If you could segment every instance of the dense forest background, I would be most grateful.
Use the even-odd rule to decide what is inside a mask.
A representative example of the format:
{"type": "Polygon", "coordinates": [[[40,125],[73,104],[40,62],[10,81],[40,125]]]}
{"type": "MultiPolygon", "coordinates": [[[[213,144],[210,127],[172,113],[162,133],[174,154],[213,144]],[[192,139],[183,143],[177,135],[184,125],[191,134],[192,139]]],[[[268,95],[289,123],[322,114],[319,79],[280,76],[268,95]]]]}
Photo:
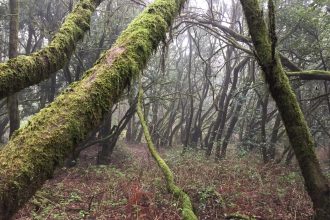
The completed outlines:
{"type": "MultiPolygon", "coordinates": [[[[181,11],[144,69],[142,78],[144,115],[147,121],[152,140],[172,169],[179,185],[190,195],[195,211],[200,219],[310,219],[313,215],[312,203],[304,189],[304,182],[280,113],[262,73],[263,69],[259,67],[261,60],[250,36],[249,30],[240,1],[206,0],[190,0],[181,11]]],[[[18,219],[180,219],[178,201],[167,192],[161,173],[155,165],[145,147],[145,141],[137,110],[138,83],[132,80],[117,103],[103,116],[101,125],[91,130],[86,138],[76,146],[64,163],[67,168],[60,169],[14,218],[18,219]]],[[[275,33],[277,51],[315,143],[315,151],[323,173],[328,180],[330,176],[330,73],[330,2],[326,0],[286,0],[275,2],[275,33]]],[[[7,99],[0,100],[0,141],[4,146],[17,128],[28,126],[30,118],[54,101],[59,94],[70,93],[70,84],[80,81],[101,55],[112,46],[125,28],[151,2],[139,0],[104,0],[97,8],[91,17],[90,28],[76,46],[68,62],[48,79],[19,91],[7,99]]],[[[29,55],[47,46],[78,2],[73,0],[19,0],[18,42],[17,55],[29,55]]],[[[0,0],[0,62],[8,62],[10,55],[10,21],[11,15],[8,1],[0,0]]],[[[261,1],[266,23],[271,20],[267,1],[261,1]]]]}

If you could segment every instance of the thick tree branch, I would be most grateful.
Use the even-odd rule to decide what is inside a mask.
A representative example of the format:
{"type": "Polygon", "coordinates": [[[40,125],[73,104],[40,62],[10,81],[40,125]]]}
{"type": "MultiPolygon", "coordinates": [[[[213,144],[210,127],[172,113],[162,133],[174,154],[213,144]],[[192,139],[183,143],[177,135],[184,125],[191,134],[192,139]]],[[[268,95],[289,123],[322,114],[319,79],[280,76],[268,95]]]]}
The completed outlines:
{"type": "Polygon", "coordinates": [[[73,52],[78,41],[82,39],[85,33],[89,28],[90,19],[92,14],[95,10],[102,0],[81,0],[76,6],[74,10],[70,13],[61,27],[48,46],[41,50],[28,56],[22,55],[0,64],[0,99],[6,97],[27,87],[38,83],[45,79],[49,78],[52,74],[64,67],[64,66],[69,60],[73,52]]]}
{"type": "Polygon", "coordinates": [[[303,80],[325,80],[330,81],[330,71],[316,70],[303,70],[305,71],[293,72],[286,72],[286,74],[290,77],[298,77],[303,80]]]}

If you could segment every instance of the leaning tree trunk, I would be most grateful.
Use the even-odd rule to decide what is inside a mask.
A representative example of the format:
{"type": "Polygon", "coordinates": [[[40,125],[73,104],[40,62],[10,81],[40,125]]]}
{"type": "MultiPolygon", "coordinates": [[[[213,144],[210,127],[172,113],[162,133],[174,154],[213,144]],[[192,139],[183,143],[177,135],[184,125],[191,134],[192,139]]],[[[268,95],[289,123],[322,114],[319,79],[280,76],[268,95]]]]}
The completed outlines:
{"type": "MultiPolygon", "coordinates": [[[[245,60],[240,61],[237,65],[233,70],[233,76],[232,85],[230,90],[228,94],[224,103],[223,110],[223,119],[220,124],[219,129],[219,133],[217,137],[216,147],[215,158],[216,160],[223,159],[222,157],[221,150],[222,149],[221,140],[225,126],[227,118],[231,118],[227,116],[229,108],[230,103],[234,94],[236,91],[238,79],[238,75],[240,71],[244,68],[245,64],[248,62],[248,58],[243,59],[245,60]]],[[[229,62],[226,66],[229,70],[231,70],[231,67],[229,62]]]]}
{"type": "Polygon", "coordinates": [[[15,93],[26,87],[36,84],[49,77],[54,73],[65,66],[65,65],[69,60],[73,52],[78,41],[83,38],[84,34],[89,28],[89,24],[92,13],[93,13],[102,0],[81,0],[74,9],[72,13],[70,13],[56,35],[54,37],[51,43],[45,48],[28,56],[21,55],[16,58],[12,59],[5,63],[0,64],[0,99],[15,93]]]}
{"type": "Polygon", "coordinates": [[[322,173],[320,167],[318,160],[314,151],[315,144],[294,93],[291,88],[289,81],[282,67],[279,56],[275,49],[276,41],[275,31],[274,6],[272,0],[269,0],[269,32],[264,21],[263,12],[260,8],[258,0],[241,0],[249,29],[256,52],[256,58],[264,73],[265,79],[269,87],[270,92],[276,103],[280,113],[288,135],[291,144],[297,159],[305,181],[305,185],[312,200],[315,212],[315,219],[330,219],[330,190],[328,181],[322,173]]]}
{"type": "Polygon", "coordinates": [[[215,119],[213,128],[209,141],[207,145],[207,149],[205,153],[206,157],[210,157],[211,156],[214,144],[221,139],[223,129],[222,131],[221,127],[222,121],[226,120],[227,114],[227,109],[225,109],[225,102],[226,98],[228,98],[227,94],[230,82],[231,76],[231,64],[232,54],[234,50],[234,48],[232,47],[228,47],[226,53],[226,58],[225,56],[226,63],[226,67],[225,76],[224,80],[222,84],[222,89],[220,92],[220,96],[218,104],[217,102],[218,108],[218,110],[216,119],[215,119]]]}
{"type": "Polygon", "coordinates": [[[143,11],[143,13],[130,24],[117,40],[113,47],[98,60],[95,66],[88,71],[80,83],[75,83],[46,108],[42,110],[28,122],[26,126],[15,133],[10,141],[0,152],[0,219],[9,219],[35,192],[46,180],[52,176],[55,169],[87,134],[91,130],[100,124],[102,118],[121,97],[125,88],[134,77],[138,75],[145,66],[147,61],[156,49],[159,42],[166,39],[166,32],[185,1],[181,0],[157,0],[143,11]]]}

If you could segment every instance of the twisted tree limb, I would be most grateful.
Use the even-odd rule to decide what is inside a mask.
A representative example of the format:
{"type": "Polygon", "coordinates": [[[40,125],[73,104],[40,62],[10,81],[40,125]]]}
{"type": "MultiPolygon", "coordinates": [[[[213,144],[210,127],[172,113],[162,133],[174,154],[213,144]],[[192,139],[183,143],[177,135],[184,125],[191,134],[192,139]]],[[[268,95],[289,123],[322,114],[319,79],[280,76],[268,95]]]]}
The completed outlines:
{"type": "Polygon", "coordinates": [[[69,60],[73,52],[78,41],[82,39],[86,31],[89,30],[89,25],[92,13],[94,12],[96,8],[103,0],[81,0],[70,14],[69,14],[49,45],[37,52],[29,55],[28,56],[22,55],[15,58],[11,59],[4,63],[0,63],[0,99],[13,94],[27,87],[38,83],[45,79],[49,78],[52,74],[64,67],[64,66],[69,60]]]}
{"type": "Polygon", "coordinates": [[[139,89],[138,96],[137,111],[143,130],[149,151],[156,162],[158,166],[162,171],[165,177],[168,190],[172,193],[179,199],[182,207],[182,216],[184,220],[196,220],[198,219],[194,213],[192,205],[190,198],[181,188],[176,185],[174,180],[174,176],[171,170],[166,163],[161,157],[157,151],[153,143],[146,120],[145,121],[144,114],[142,108],[143,89],[142,88],[141,77],[139,80],[139,89]]]}
{"type": "Polygon", "coordinates": [[[120,98],[130,81],[142,71],[147,61],[158,46],[159,42],[166,39],[166,32],[186,0],[156,0],[137,17],[119,37],[113,47],[98,60],[95,66],[86,72],[84,78],[79,82],[75,83],[46,108],[42,110],[31,119],[25,127],[20,129],[14,134],[9,142],[0,152],[0,219],[9,219],[41,186],[45,180],[51,177],[55,169],[86,136],[88,132],[99,125],[102,118],[120,98]]]}

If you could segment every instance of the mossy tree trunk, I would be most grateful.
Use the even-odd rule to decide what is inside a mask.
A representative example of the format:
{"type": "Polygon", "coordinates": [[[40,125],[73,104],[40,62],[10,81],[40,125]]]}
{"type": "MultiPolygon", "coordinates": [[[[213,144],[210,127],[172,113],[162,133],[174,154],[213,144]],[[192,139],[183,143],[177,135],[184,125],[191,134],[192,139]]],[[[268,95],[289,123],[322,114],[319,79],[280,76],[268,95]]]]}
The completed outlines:
{"type": "Polygon", "coordinates": [[[269,31],[264,21],[263,12],[260,8],[258,0],[240,0],[243,8],[256,53],[256,58],[264,73],[265,79],[269,87],[270,92],[276,103],[280,113],[288,135],[291,144],[297,159],[305,181],[305,185],[314,205],[315,215],[315,219],[330,219],[330,190],[328,181],[322,173],[320,167],[318,160],[314,151],[315,144],[294,93],[290,86],[288,78],[283,70],[279,56],[275,49],[276,44],[274,10],[274,3],[270,0],[269,3],[269,31]]]}
{"type": "MultiPolygon", "coordinates": [[[[9,59],[14,58],[17,56],[18,52],[18,35],[19,15],[18,17],[19,10],[18,1],[16,0],[9,0],[10,18],[9,29],[9,59]]],[[[10,135],[9,133],[10,137],[16,129],[17,130],[20,126],[20,121],[18,103],[18,94],[14,93],[7,98],[7,106],[9,118],[10,130],[10,135]]]]}
{"type": "Polygon", "coordinates": [[[89,24],[92,13],[93,13],[102,0],[80,0],[80,1],[72,12],[68,16],[56,35],[54,37],[51,43],[45,48],[28,56],[21,55],[16,58],[12,59],[5,63],[0,63],[0,99],[6,97],[15,93],[26,87],[36,84],[49,77],[54,73],[64,67],[69,60],[73,52],[78,41],[82,39],[86,31],[89,30],[89,24]]]}
{"type": "Polygon", "coordinates": [[[138,75],[145,66],[147,61],[158,46],[159,42],[166,39],[166,32],[185,1],[181,0],[156,0],[137,17],[119,37],[113,47],[98,60],[95,66],[85,73],[85,77],[79,82],[75,83],[46,108],[42,110],[29,121],[27,125],[16,132],[8,143],[0,152],[0,219],[9,219],[35,192],[43,183],[47,179],[51,177],[57,165],[61,164],[70,152],[73,152],[75,146],[87,136],[88,132],[100,124],[102,118],[121,97],[125,88],[134,77],[138,75]]]}
{"type": "Polygon", "coordinates": [[[153,143],[151,135],[146,121],[144,116],[143,107],[143,92],[141,79],[140,77],[139,85],[138,100],[137,107],[137,111],[143,131],[147,144],[150,153],[154,159],[158,166],[162,171],[165,178],[167,187],[170,192],[174,194],[175,197],[179,199],[180,203],[181,203],[182,215],[183,220],[196,220],[198,219],[193,210],[193,207],[189,195],[184,192],[179,186],[177,186],[174,180],[174,176],[172,171],[163,159],[162,159],[153,143]]]}

